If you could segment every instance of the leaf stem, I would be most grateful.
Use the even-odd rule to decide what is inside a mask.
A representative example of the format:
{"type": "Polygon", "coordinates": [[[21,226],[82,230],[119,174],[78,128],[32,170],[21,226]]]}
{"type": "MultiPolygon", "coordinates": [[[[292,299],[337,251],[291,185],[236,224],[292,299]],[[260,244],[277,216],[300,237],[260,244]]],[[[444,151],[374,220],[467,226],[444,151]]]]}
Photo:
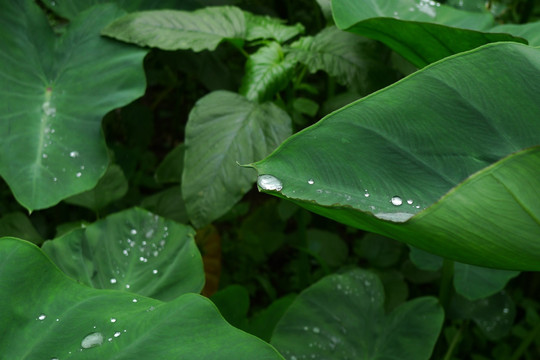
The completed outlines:
{"type": "Polygon", "coordinates": [[[452,283],[454,272],[454,261],[445,258],[443,262],[440,287],[439,290],[439,299],[444,309],[447,310],[448,308],[453,285],[452,283]]]}
{"type": "Polygon", "coordinates": [[[442,360],[450,360],[457,346],[463,337],[464,330],[467,328],[468,322],[468,321],[464,323],[463,323],[453,337],[449,347],[445,354],[445,355],[442,360]]]}
{"type": "Polygon", "coordinates": [[[521,342],[513,354],[510,360],[519,360],[533,341],[539,336],[540,336],[540,322],[537,322],[534,328],[529,333],[521,342]]]}

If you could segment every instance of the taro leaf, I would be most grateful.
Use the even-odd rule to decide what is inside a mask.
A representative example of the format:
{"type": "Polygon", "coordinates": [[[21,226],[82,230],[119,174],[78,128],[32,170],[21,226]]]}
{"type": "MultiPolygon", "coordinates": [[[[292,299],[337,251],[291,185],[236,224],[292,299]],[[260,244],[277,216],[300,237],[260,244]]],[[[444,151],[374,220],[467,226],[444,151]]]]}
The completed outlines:
{"type": "Polygon", "coordinates": [[[349,86],[358,86],[366,81],[366,76],[368,64],[368,60],[365,55],[365,49],[368,44],[366,40],[352,34],[341,31],[334,26],[330,26],[314,36],[306,36],[293,43],[287,50],[287,58],[303,63],[307,66],[312,74],[320,70],[324,70],[330,75],[335,77],[339,83],[349,86]]]}
{"type": "Polygon", "coordinates": [[[513,35],[519,37],[523,38],[527,40],[530,46],[540,46],[540,21],[535,21],[537,22],[522,24],[506,24],[500,25],[490,29],[490,32],[499,33],[508,33],[513,35]]]}
{"type": "Polygon", "coordinates": [[[245,329],[247,325],[247,316],[250,304],[249,292],[246,288],[240,285],[234,284],[227,287],[217,292],[211,296],[212,302],[216,305],[219,310],[221,315],[232,325],[237,328],[245,329]]]}
{"type": "Polygon", "coordinates": [[[511,279],[519,275],[519,272],[486,268],[474,266],[469,264],[455,263],[454,266],[454,285],[456,292],[469,300],[478,300],[495,294],[501,291],[511,279]]]}
{"type": "Polygon", "coordinates": [[[76,17],[81,12],[95,5],[105,3],[114,3],[119,7],[129,12],[140,10],[144,10],[158,8],[175,8],[185,10],[194,10],[202,5],[196,0],[182,0],[181,2],[176,0],[93,0],[77,1],[55,0],[43,0],[42,2],[51,10],[60,16],[70,20],[76,17]]]}
{"type": "Polygon", "coordinates": [[[429,297],[418,298],[401,305],[389,314],[384,313],[384,293],[382,285],[377,276],[367,271],[356,269],[340,275],[332,275],[324,278],[301,293],[288,309],[274,331],[271,343],[288,359],[308,359],[312,358],[335,359],[389,359],[414,360],[429,359],[442,325],[444,317],[444,313],[436,298],[429,297]]]}
{"type": "Polygon", "coordinates": [[[141,46],[157,47],[166,50],[190,49],[196,52],[204,50],[214,50],[223,41],[227,40],[237,42],[245,38],[246,28],[244,14],[239,8],[228,6],[221,7],[209,7],[191,12],[170,10],[164,10],[144,11],[132,13],[116,20],[103,29],[102,34],[124,41],[134,43],[141,46]]]}
{"type": "Polygon", "coordinates": [[[183,166],[185,147],[182,143],[168,153],[156,170],[155,177],[157,182],[162,184],[167,183],[180,183],[181,179],[183,166]]]}
{"type": "Polygon", "coordinates": [[[448,56],[461,52],[466,51],[491,42],[508,41],[525,42],[524,40],[508,34],[501,34],[485,32],[495,24],[491,13],[469,12],[455,9],[435,2],[422,0],[369,0],[363,1],[333,0],[332,5],[333,14],[337,25],[340,29],[381,41],[415,65],[420,68],[448,56]]]}
{"type": "Polygon", "coordinates": [[[472,51],[451,57],[419,71],[397,83],[331,114],[318,123],[291,137],[267,158],[251,165],[260,173],[259,187],[271,193],[289,199],[310,210],[346,224],[394,238],[428,251],[462,262],[483,266],[516,270],[540,270],[540,206],[540,147],[533,147],[540,143],[540,80],[540,49],[513,43],[488,44],[472,51]],[[497,69],[497,76],[487,69],[497,69]]]}
{"type": "Polygon", "coordinates": [[[280,43],[283,43],[301,33],[305,30],[302,24],[296,24],[292,26],[284,25],[282,20],[266,16],[254,15],[248,12],[244,12],[246,24],[246,40],[267,39],[274,39],[280,43]]]}
{"type": "Polygon", "coordinates": [[[66,203],[82,206],[90,209],[96,212],[106,206],[110,203],[123,197],[127,192],[128,188],[128,184],[124,174],[120,166],[113,164],[108,169],[103,177],[99,181],[96,187],[91,190],[85,192],[65,199],[66,203]]]}
{"type": "Polygon", "coordinates": [[[417,248],[413,246],[409,246],[410,248],[410,252],[409,256],[411,261],[413,262],[415,266],[422,270],[429,271],[437,271],[441,269],[443,265],[444,258],[425,251],[417,248]]]}
{"type": "Polygon", "coordinates": [[[204,275],[201,258],[194,240],[194,232],[192,228],[162,218],[139,208],[133,208],[109,216],[83,229],[73,231],[63,236],[44,243],[43,250],[53,261],[62,270],[69,276],[84,284],[101,289],[113,289],[126,291],[167,301],[189,292],[199,293],[204,283],[204,275]]]}
{"type": "Polygon", "coordinates": [[[2,292],[0,299],[0,352],[5,359],[140,359],[248,359],[284,359],[271,347],[260,340],[234,328],[226,323],[209,300],[196,294],[186,294],[168,303],[119,291],[94,289],[77,283],[60,272],[37,247],[27,242],[11,238],[2,238],[0,242],[0,257],[2,261],[0,268],[0,288],[2,292]]]}
{"type": "Polygon", "coordinates": [[[249,101],[244,97],[235,93],[223,91],[217,91],[209,94],[199,100],[191,111],[186,128],[186,146],[182,186],[183,194],[190,219],[196,228],[201,227],[223,215],[248,191],[256,178],[256,174],[239,167],[238,163],[248,163],[267,155],[291,134],[291,120],[285,112],[272,103],[257,104],[249,101]]]}
{"type": "Polygon", "coordinates": [[[292,72],[296,64],[296,60],[289,58],[285,58],[282,48],[277,42],[270,42],[269,44],[261,48],[249,57],[246,63],[246,70],[239,93],[245,96],[248,100],[262,102],[272,99],[276,94],[287,86],[292,75],[292,72]]]}
{"type": "Polygon", "coordinates": [[[269,342],[276,325],[282,317],[284,313],[298,295],[294,294],[289,294],[274,301],[270,306],[256,314],[251,318],[248,327],[248,332],[264,340],[269,342]]]}
{"type": "Polygon", "coordinates": [[[348,247],[344,240],[335,233],[314,228],[306,230],[307,245],[310,252],[330,267],[338,267],[344,264],[348,255],[348,247]]]}
{"type": "Polygon", "coordinates": [[[67,197],[94,187],[106,169],[108,161],[107,151],[101,128],[101,119],[109,111],[133,100],[144,93],[145,83],[142,61],[146,51],[110,41],[99,36],[99,30],[121,13],[113,4],[95,7],[83,13],[69,25],[64,35],[57,38],[53,33],[39,7],[32,0],[0,2],[0,81],[2,85],[0,92],[0,173],[10,187],[18,201],[29,210],[48,208],[67,197]]]}

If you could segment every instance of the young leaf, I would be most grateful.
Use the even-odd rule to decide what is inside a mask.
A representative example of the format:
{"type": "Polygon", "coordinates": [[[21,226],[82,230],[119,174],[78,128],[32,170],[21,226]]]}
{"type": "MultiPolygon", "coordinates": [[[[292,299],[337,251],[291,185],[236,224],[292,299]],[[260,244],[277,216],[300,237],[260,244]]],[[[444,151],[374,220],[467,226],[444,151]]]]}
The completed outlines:
{"type": "Polygon", "coordinates": [[[190,218],[196,228],[200,228],[224,214],[248,191],[256,178],[256,174],[241,168],[238,164],[245,164],[267,155],[291,134],[291,120],[285,112],[272,103],[257,104],[236,93],[221,91],[217,91],[209,94],[199,100],[191,111],[186,129],[186,145],[182,186],[183,195],[190,218]]]}
{"type": "Polygon", "coordinates": [[[166,301],[172,300],[181,295],[190,292],[199,293],[204,283],[204,276],[201,258],[194,240],[194,232],[192,228],[165,219],[141,209],[133,208],[112,215],[82,229],[72,231],[63,236],[44,243],[42,249],[67,275],[86,285],[101,289],[113,289],[125,291],[166,301]]]}
{"type": "Polygon", "coordinates": [[[279,182],[279,189],[262,185],[263,190],[293,200],[308,209],[350,225],[400,240],[425,250],[465,263],[516,270],[539,270],[540,243],[537,235],[540,231],[540,183],[540,145],[540,114],[540,82],[530,80],[540,77],[540,49],[513,43],[488,44],[487,46],[451,57],[417,72],[397,83],[331,114],[315,125],[291,137],[268,158],[253,164],[260,175],[271,176],[279,182]],[[485,69],[497,69],[497,77],[485,69]]]}
{"type": "Polygon", "coordinates": [[[171,10],[160,10],[136,12],[125,16],[116,20],[103,29],[102,34],[120,40],[143,46],[155,47],[166,50],[190,49],[196,52],[204,50],[214,50],[221,42],[226,40],[235,41],[244,40],[246,32],[244,13],[240,9],[230,6],[222,7],[209,7],[191,12],[171,10]]]}
{"type": "Polygon", "coordinates": [[[281,46],[275,42],[271,42],[267,46],[262,47],[248,58],[246,65],[246,72],[240,89],[240,93],[245,96],[248,100],[262,102],[272,99],[276,94],[287,86],[292,75],[292,71],[297,62],[293,59],[285,58],[281,46]]]}
{"type": "Polygon", "coordinates": [[[244,12],[246,23],[246,40],[267,39],[273,39],[280,43],[283,43],[301,33],[305,30],[302,24],[296,24],[292,26],[284,25],[282,20],[266,16],[255,15],[248,12],[244,12]]]}
{"type": "Polygon", "coordinates": [[[334,25],[323,30],[313,37],[309,36],[301,38],[286,49],[288,59],[297,61],[307,65],[312,74],[320,70],[326,71],[329,75],[334,76],[340,84],[359,88],[363,88],[366,80],[367,70],[369,60],[365,55],[365,48],[366,40],[352,34],[339,30],[334,25]]]}
{"type": "Polygon", "coordinates": [[[2,140],[0,144],[0,174],[7,182],[18,201],[29,210],[46,208],[56,204],[63,199],[94,187],[106,169],[108,161],[107,151],[101,128],[101,119],[109,111],[130,102],[144,93],[145,83],[142,61],[146,51],[110,41],[99,36],[99,29],[122,13],[113,5],[97,6],[83,13],[68,26],[64,35],[57,39],[40,9],[32,0],[0,2],[0,46],[3,50],[0,59],[0,83],[0,132],[2,140]]]}
{"type": "Polygon", "coordinates": [[[94,289],[77,283],[58,270],[41,250],[28,242],[10,238],[1,238],[0,243],[0,256],[2,263],[0,270],[0,287],[8,296],[0,296],[0,352],[5,359],[62,359],[69,358],[92,359],[130,359],[134,358],[171,360],[176,359],[209,359],[238,360],[242,359],[283,360],[276,350],[264,342],[233,327],[226,323],[208,299],[195,294],[185,294],[168,303],[119,291],[94,289]]]}
{"type": "Polygon", "coordinates": [[[508,41],[524,42],[524,40],[508,34],[500,34],[487,32],[494,24],[494,20],[490,12],[469,12],[442,5],[434,1],[400,0],[372,0],[353,2],[346,0],[334,0],[331,4],[336,24],[340,29],[381,41],[415,65],[420,68],[448,56],[461,52],[466,51],[491,42],[508,41]]]}
{"type": "Polygon", "coordinates": [[[382,284],[377,276],[367,271],[356,269],[343,274],[327,276],[301,293],[293,302],[277,325],[270,342],[288,359],[308,359],[314,357],[329,359],[392,359],[413,360],[429,359],[443,323],[444,313],[436,298],[426,297],[418,298],[401,305],[386,315],[384,309],[384,293],[382,284]]]}

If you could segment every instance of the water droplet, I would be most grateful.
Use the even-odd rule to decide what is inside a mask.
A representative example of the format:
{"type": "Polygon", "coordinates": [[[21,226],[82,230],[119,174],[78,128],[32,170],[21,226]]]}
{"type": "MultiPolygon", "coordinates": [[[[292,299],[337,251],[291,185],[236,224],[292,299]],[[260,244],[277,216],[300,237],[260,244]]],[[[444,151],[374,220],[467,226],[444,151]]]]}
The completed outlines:
{"type": "Polygon", "coordinates": [[[411,199],[407,200],[407,203],[410,205],[414,204],[413,203],[413,201],[414,200],[411,199]]]}
{"type": "Polygon", "coordinates": [[[414,206],[418,209],[420,208],[420,205],[418,205],[414,206]]]}
{"type": "Polygon", "coordinates": [[[115,318],[111,318],[110,321],[112,323],[114,323],[118,320],[115,318]]]}
{"type": "Polygon", "coordinates": [[[127,290],[128,289],[130,288],[130,284],[126,284],[125,286],[127,290]]]}
{"type": "Polygon", "coordinates": [[[42,156],[42,158],[46,159],[47,157],[48,159],[48,155],[45,153],[43,153],[42,156]]]}
{"type": "Polygon", "coordinates": [[[314,327],[313,330],[314,333],[320,333],[320,329],[318,327],[314,327]]]}
{"type": "Polygon", "coordinates": [[[148,260],[148,259],[142,256],[140,258],[139,256],[139,261],[146,263],[148,260]]]}
{"type": "Polygon", "coordinates": [[[364,195],[365,197],[369,197],[371,195],[369,193],[365,193],[364,195]]]}
{"type": "Polygon", "coordinates": [[[281,181],[275,177],[271,175],[260,175],[257,180],[257,183],[260,188],[264,190],[270,190],[281,191],[283,187],[283,185],[281,181]]]}
{"type": "Polygon", "coordinates": [[[154,229],[151,229],[147,231],[145,235],[146,238],[149,239],[151,238],[154,233],[154,229]]]}
{"type": "Polygon", "coordinates": [[[53,177],[53,182],[57,182],[57,178],[55,177],[53,177]]]}
{"type": "Polygon", "coordinates": [[[79,153],[76,151],[71,151],[69,155],[71,158],[75,158],[79,156],[79,153]]]}
{"type": "Polygon", "coordinates": [[[114,333],[114,337],[119,337],[121,334],[122,333],[118,331],[114,333]]]}
{"type": "Polygon", "coordinates": [[[38,320],[43,321],[46,317],[46,315],[44,314],[42,314],[38,316],[38,320]]]}
{"type": "Polygon", "coordinates": [[[125,256],[129,256],[129,250],[128,249],[124,249],[122,252],[125,256]]]}
{"type": "Polygon", "coordinates": [[[80,178],[82,175],[82,173],[81,172],[77,172],[76,175],[76,177],[80,178]]]}
{"type": "Polygon", "coordinates": [[[95,332],[88,335],[82,340],[81,345],[82,348],[86,349],[99,346],[102,345],[103,341],[103,335],[99,332],[95,332]]]}
{"type": "Polygon", "coordinates": [[[157,274],[158,272],[157,268],[156,270],[155,268],[152,272],[154,273],[152,274],[157,274]]]}
{"type": "Polygon", "coordinates": [[[398,196],[393,196],[391,199],[391,203],[395,206],[401,206],[403,202],[403,200],[398,196]]]}
{"type": "Polygon", "coordinates": [[[111,278],[110,281],[111,284],[116,284],[117,282],[118,281],[114,278],[111,278]]]}
{"type": "Polygon", "coordinates": [[[313,179],[309,179],[308,182],[308,184],[313,185],[314,184],[314,180],[313,179]]]}
{"type": "Polygon", "coordinates": [[[135,299],[132,299],[133,304],[134,303],[137,303],[138,301],[138,300],[134,298],[135,299]]]}
{"type": "Polygon", "coordinates": [[[137,230],[135,229],[131,229],[130,234],[132,235],[136,235],[137,234],[137,230]]]}

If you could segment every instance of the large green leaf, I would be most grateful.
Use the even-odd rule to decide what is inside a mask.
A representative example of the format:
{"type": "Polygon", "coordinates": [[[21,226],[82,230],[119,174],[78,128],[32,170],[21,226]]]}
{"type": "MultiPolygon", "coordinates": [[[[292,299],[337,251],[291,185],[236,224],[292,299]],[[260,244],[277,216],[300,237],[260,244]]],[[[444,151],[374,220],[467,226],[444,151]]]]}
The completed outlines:
{"type": "Polygon", "coordinates": [[[333,0],[332,5],[333,14],[336,24],[340,29],[381,41],[418,67],[422,67],[448,56],[461,52],[473,49],[487,43],[501,41],[513,41],[524,42],[524,40],[508,34],[500,34],[487,32],[494,24],[494,20],[490,12],[470,12],[456,9],[433,1],[421,0],[369,0],[363,1],[333,0]]]}
{"type": "Polygon", "coordinates": [[[259,185],[262,190],[293,200],[310,210],[348,224],[397,239],[431,252],[463,262],[485,266],[522,270],[540,270],[540,206],[540,147],[533,147],[540,143],[540,80],[540,49],[512,43],[488,45],[472,51],[454,56],[432,65],[397,83],[331,114],[315,125],[291,137],[269,157],[252,165],[260,173],[259,185]]]}
{"type": "Polygon", "coordinates": [[[53,265],[40,249],[27,242],[11,238],[1,238],[0,243],[0,290],[2,295],[0,299],[0,352],[5,359],[171,359],[283,359],[274,349],[260,340],[234,328],[226,323],[209,300],[196,294],[186,294],[168,303],[119,291],[93,289],[77,283],[67,277],[53,265]]]}
{"type": "Polygon", "coordinates": [[[143,46],[157,47],[166,50],[190,49],[194,51],[213,50],[224,40],[241,40],[245,38],[246,28],[244,14],[238,7],[223,6],[225,7],[210,7],[190,12],[170,10],[160,10],[135,12],[118,19],[103,29],[102,34],[124,41],[130,42],[143,46]]]}
{"type": "Polygon", "coordinates": [[[425,297],[416,299],[401,305],[386,316],[384,309],[384,293],[382,285],[377,276],[367,271],[356,269],[343,274],[328,276],[302,292],[293,302],[277,325],[272,336],[272,343],[287,359],[343,359],[388,360],[392,359],[409,360],[429,359],[443,323],[444,313],[436,298],[425,297]]]}
{"type": "Polygon", "coordinates": [[[291,134],[291,120],[284,111],[272,103],[259,104],[251,102],[244,97],[235,93],[223,91],[217,91],[209,94],[199,100],[191,111],[186,128],[186,145],[182,187],[183,194],[191,221],[198,228],[203,226],[224,214],[249,190],[256,178],[256,174],[239,167],[238,163],[249,163],[268,154],[291,134]]]}
{"type": "Polygon", "coordinates": [[[110,216],[83,229],[72,231],[63,236],[44,243],[42,249],[66,274],[81,283],[97,288],[122,290],[167,301],[189,292],[199,293],[204,283],[204,275],[202,261],[194,240],[194,232],[192,228],[165,219],[141,209],[133,208],[110,216]]]}
{"type": "Polygon", "coordinates": [[[47,208],[69,196],[93,188],[106,170],[108,159],[107,151],[101,129],[101,119],[109,111],[130,102],[144,93],[145,83],[142,61],[146,51],[114,42],[100,37],[99,30],[122,12],[110,4],[93,8],[83,13],[69,25],[65,34],[61,38],[54,35],[39,7],[32,0],[16,1],[0,1],[0,81],[2,85],[0,92],[0,173],[10,187],[18,201],[29,210],[47,208]]]}
{"type": "Polygon", "coordinates": [[[280,43],[282,43],[294,37],[299,34],[304,32],[304,27],[300,23],[290,26],[285,25],[280,19],[264,16],[254,15],[248,12],[243,12],[246,20],[246,40],[265,39],[274,39],[280,43]]]}
{"type": "Polygon", "coordinates": [[[282,47],[276,42],[270,42],[269,44],[261,48],[249,57],[246,63],[246,72],[241,85],[240,93],[250,100],[262,102],[270,100],[280,91],[286,87],[292,75],[292,71],[297,62],[292,59],[285,58],[282,47]]]}

